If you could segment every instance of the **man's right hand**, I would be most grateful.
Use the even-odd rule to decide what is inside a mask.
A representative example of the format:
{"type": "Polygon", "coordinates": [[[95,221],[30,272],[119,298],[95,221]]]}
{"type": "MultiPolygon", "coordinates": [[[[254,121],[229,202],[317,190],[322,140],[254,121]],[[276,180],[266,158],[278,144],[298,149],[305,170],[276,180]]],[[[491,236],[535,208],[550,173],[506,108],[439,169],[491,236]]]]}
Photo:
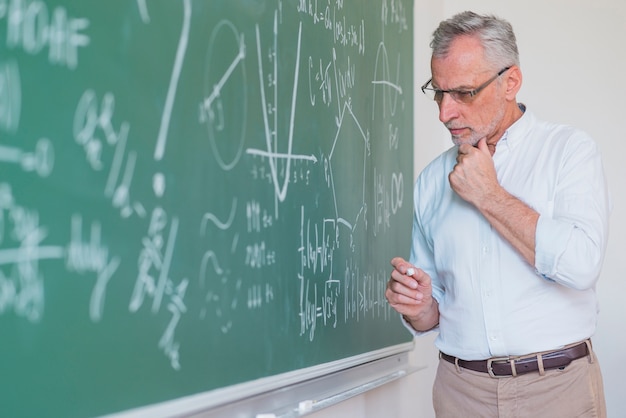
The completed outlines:
{"type": "Polygon", "coordinates": [[[437,301],[432,297],[432,288],[430,276],[420,269],[409,263],[401,257],[391,259],[391,263],[394,268],[391,273],[385,294],[387,300],[391,306],[407,320],[416,331],[426,331],[431,329],[437,325],[439,321],[439,313],[437,301]]]}

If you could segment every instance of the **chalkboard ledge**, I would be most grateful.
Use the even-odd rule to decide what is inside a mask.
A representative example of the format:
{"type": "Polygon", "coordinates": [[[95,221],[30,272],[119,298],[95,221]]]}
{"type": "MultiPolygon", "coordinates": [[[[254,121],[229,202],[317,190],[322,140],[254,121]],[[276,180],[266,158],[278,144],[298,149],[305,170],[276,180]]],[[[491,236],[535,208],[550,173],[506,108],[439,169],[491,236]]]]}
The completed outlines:
{"type": "Polygon", "coordinates": [[[180,417],[209,418],[229,416],[270,417],[281,418],[300,417],[338,403],[422,369],[411,364],[409,358],[409,352],[414,348],[414,342],[409,342],[333,362],[260,379],[209,392],[110,415],[109,418],[163,418],[180,417]]]}

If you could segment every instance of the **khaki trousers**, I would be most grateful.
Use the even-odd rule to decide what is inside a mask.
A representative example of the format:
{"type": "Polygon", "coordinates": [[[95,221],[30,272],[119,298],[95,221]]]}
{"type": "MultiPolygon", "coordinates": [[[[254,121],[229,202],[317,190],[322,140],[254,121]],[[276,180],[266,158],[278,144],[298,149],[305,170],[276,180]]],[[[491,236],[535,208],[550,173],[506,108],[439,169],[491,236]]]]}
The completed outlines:
{"type": "Polygon", "coordinates": [[[460,368],[444,360],[440,360],[433,389],[433,404],[437,418],[489,418],[493,417],[504,418],[572,418],[576,417],[593,418],[606,418],[606,410],[601,371],[593,351],[589,356],[574,361],[562,370],[558,369],[546,370],[543,376],[536,372],[519,375],[515,377],[493,378],[487,374],[460,368]]]}

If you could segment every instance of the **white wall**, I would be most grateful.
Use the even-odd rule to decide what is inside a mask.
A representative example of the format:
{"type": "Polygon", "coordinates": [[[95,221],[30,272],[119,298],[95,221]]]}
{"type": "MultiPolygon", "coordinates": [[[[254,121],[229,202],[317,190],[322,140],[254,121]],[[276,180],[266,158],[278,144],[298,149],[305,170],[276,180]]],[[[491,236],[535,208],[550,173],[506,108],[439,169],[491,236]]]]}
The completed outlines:
{"type": "MultiPolygon", "coordinates": [[[[428,103],[421,95],[419,87],[430,75],[429,65],[430,53],[428,46],[430,35],[440,20],[462,10],[471,10],[499,15],[511,22],[517,34],[524,80],[524,85],[518,97],[540,118],[574,125],[590,133],[598,142],[602,151],[613,199],[613,208],[609,246],[598,290],[601,310],[597,335],[592,338],[603,369],[609,418],[626,417],[626,399],[623,381],[626,375],[626,304],[622,299],[626,293],[626,280],[622,258],[626,250],[626,188],[623,183],[626,178],[626,65],[626,2],[621,0],[529,0],[523,1],[485,0],[415,0],[415,166],[417,172],[437,154],[450,145],[448,135],[438,123],[435,103],[428,103]]],[[[420,339],[412,356],[414,363],[427,368],[406,378],[312,415],[316,418],[355,417],[387,418],[434,417],[431,404],[431,388],[437,354],[431,336],[420,339]]]]}

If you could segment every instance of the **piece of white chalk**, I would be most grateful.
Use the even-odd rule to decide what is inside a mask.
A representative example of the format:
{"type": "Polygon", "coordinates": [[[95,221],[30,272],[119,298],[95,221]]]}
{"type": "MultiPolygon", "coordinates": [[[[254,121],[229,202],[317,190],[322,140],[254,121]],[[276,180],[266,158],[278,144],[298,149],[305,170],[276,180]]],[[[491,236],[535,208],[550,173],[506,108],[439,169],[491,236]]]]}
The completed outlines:
{"type": "Polygon", "coordinates": [[[300,401],[298,409],[300,413],[310,412],[313,408],[313,401],[311,400],[300,401]]]}
{"type": "Polygon", "coordinates": [[[415,270],[412,268],[408,268],[406,272],[406,275],[411,276],[413,276],[415,274],[415,270]]]}

